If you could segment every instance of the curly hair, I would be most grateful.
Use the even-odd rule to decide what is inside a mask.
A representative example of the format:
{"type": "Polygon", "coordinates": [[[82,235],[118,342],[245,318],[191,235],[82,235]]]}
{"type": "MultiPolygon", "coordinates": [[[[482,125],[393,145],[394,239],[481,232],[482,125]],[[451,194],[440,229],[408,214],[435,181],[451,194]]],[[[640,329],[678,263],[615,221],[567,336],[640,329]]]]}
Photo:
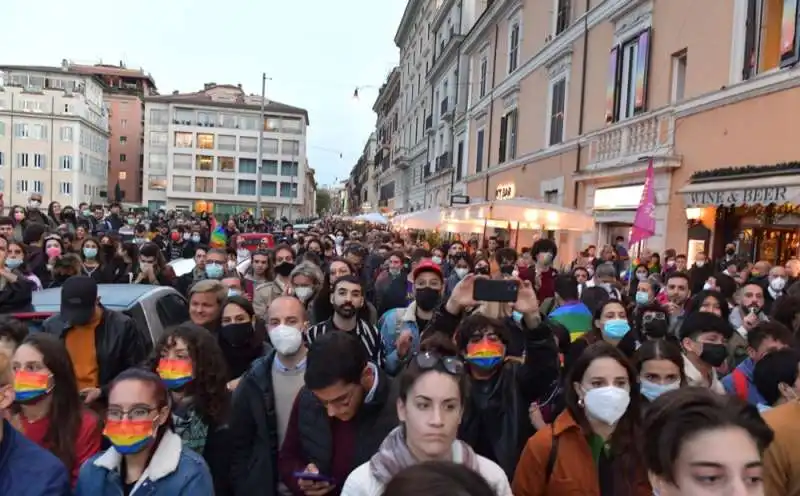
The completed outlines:
{"type": "Polygon", "coordinates": [[[230,405],[230,395],[227,389],[227,365],[222,351],[213,335],[204,328],[189,322],[187,322],[165,332],[161,337],[155,347],[148,363],[148,368],[155,372],[160,358],[166,354],[168,350],[176,346],[177,340],[182,340],[187,346],[193,367],[194,378],[186,387],[186,392],[193,396],[198,413],[205,423],[223,424],[227,421],[230,405]]]}

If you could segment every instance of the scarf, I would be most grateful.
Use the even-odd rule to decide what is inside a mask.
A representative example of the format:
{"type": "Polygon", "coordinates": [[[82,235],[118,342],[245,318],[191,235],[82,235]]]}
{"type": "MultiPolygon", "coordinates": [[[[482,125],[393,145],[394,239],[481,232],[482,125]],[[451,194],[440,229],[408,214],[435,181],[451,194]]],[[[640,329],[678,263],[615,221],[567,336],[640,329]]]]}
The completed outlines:
{"type": "MultiPolygon", "coordinates": [[[[404,469],[419,463],[408,448],[405,438],[405,429],[402,425],[393,429],[384,440],[376,453],[370,460],[370,473],[380,484],[385,485],[398,473],[404,469]]],[[[459,440],[454,440],[452,447],[452,462],[466,466],[479,474],[478,457],[469,445],[459,440]]]]}
{"type": "Polygon", "coordinates": [[[182,439],[184,445],[201,455],[203,454],[207,439],[209,429],[197,413],[193,405],[189,404],[187,405],[176,405],[173,411],[172,419],[174,432],[182,439]]]}

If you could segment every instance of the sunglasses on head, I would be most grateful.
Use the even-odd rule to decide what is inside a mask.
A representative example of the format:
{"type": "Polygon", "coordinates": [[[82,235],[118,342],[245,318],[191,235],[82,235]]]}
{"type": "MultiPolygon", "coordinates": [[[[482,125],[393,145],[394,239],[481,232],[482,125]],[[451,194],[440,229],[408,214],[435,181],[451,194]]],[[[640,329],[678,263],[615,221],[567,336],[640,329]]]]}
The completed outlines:
{"type": "Polygon", "coordinates": [[[648,313],[644,315],[642,319],[643,323],[647,323],[651,322],[655,320],[663,320],[667,319],[665,313],[661,312],[654,312],[652,313],[648,313]]]}
{"type": "Polygon", "coordinates": [[[453,356],[442,356],[436,353],[426,351],[415,354],[414,359],[418,367],[423,370],[428,370],[436,368],[441,364],[441,368],[448,373],[454,375],[461,375],[464,371],[464,363],[459,357],[453,356]]]}

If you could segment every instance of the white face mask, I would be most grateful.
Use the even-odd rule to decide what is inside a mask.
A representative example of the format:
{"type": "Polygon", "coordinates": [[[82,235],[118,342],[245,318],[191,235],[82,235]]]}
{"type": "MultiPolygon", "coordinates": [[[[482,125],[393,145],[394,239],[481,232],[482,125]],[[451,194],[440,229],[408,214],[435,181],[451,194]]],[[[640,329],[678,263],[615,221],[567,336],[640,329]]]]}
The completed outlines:
{"type": "Polygon", "coordinates": [[[770,281],[770,286],[773,291],[780,292],[785,288],[786,284],[786,279],[785,279],[781,277],[776,277],[770,281]]]}
{"type": "Polygon", "coordinates": [[[625,413],[630,403],[630,394],[628,390],[613,386],[609,386],[590,389],[586,392],[583,400],[587,413],[592,417],[610,426],[615,425],[625,413]]]}
{"type": "Polygon", "coordinates": [[[705,261],[696,261],[695,264],[699,269],[705,265],[705,261]]]}
{"type": "Polygon", "coordinates": [[[438,265],[441,265],[442,261],[442,258],[438,256],[433,256],[432,259],[433,262],[438,265]]]}
{"type": "Polygon", "coordinates": [[[230,270],[234,270],[236,267],[236,262],[234,261],[228,261],[227,264],[228,269],[230,270]]]}
{"type": "Polygon", "coordinates": [[[712,290],[713,288],[712,284],[708,282],[706,282],[703,286],[703,290],[709,291],[707,290],[712,290]]]}
{"type": "Polygon", "coordinates": [[[294,293],[297,298],[304,303],[309,300],[313,293],[313,288],[307,287],[294,287],[294,293]]]}
{"type": "Polygon", "coordinates": [[[283,355],[291,355],[297,352],[300,348],[302,344],[302,334],[300,330],[291,326],[282,324],[268,330],[270,340],[277,352],[283,355]]]}
{"type": "Polygon", "coordinates": [[[469,270],[468,268],[455,268],[454,271],[458,278],[462,279],[468,274],[469,270]]]}

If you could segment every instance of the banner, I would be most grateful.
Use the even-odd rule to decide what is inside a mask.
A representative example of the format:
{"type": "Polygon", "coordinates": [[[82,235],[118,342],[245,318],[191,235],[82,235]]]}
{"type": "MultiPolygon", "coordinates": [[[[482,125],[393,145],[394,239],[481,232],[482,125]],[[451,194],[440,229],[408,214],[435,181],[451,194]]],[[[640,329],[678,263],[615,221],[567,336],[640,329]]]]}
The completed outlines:
{"type": "Polygon", "coordinates": [[[654,163],[652,157],[649,162],[644,186],[640,203],[636,211],[629,241],[629,247],[654,235],[656,225],[654,213],[655,207],[654,176],[654,163]]]}

